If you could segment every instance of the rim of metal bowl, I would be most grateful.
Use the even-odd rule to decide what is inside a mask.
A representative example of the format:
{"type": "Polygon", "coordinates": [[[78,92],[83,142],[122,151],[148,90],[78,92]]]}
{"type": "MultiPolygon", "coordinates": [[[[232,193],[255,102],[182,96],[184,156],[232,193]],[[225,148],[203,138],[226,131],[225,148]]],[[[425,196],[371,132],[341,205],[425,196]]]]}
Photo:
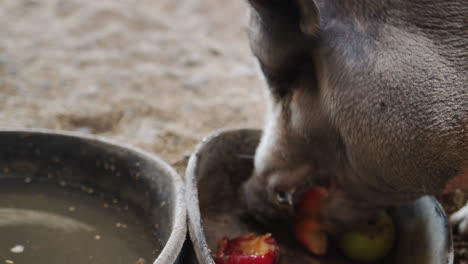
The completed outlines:
{"type": "Polygon", "coordinates": [[[209,142],[223,134],[230,133],[236,133],[240,131],[253,132],[258,132],[261,130],[255,129],[221,129],[213,132],[204,138],[197,146],[195,150],[190,157],[186,170],[185,178],[186,188],[186,203],[188,214],[188,228],[190,237],[199,263],[215,264],[215,262],[211,255],[211,252],[208,246],[201,222],[201,215],[199,206],[197,182],[195,173],[198,167],[198,161],[200,153],[209,142]]]}
{"type": "Polygon", "coordinates": [[[156,259],[153,264],[175,263],[182,249],[187,233],[187,213],[184,193],[185,191],[185,186],[182,178],[175,170],[175,169],[155,154],[148,152],[125,143],[121,143],[98,135],[91,135],[69,131],[37,128],[35,129],[14,129],[4,128],[0,130],[0,135],[3,133],[24,133],[60,136],[87,140],[87,141],[110,146],[128,151],[155,163],[173,180],[172,182],[175,192],[175,203],[173,215],[174,222],[172,230],[168,240],[159,255],[156,259]]]}

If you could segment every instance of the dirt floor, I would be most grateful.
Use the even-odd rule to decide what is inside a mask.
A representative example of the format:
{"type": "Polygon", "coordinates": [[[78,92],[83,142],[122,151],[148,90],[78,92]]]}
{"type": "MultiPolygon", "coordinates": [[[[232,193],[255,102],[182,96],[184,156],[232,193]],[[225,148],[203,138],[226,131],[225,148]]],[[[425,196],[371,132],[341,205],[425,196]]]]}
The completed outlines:
{"type": "Polygon", "coordinates": [[[169,163],[179,164],[199,140],[214,130],[235,127],[261,127],[263,114],[263,98],[253,59],[249,51],[245,30],[247,22],[245,2],[241,1],[153,0],[96,0],[5,0],[0,2],[0,127],[29,128],[37,127],[69,130],[106,136],[122,142],[129,143],[158,154],[169,163]]]}
{"type": "MultiPolygon", "coordinates": [[[[260,79],[257,75],[254,61],[250,53],[245,31],[247,21],[245,1],[149,0],[132,1],[128,0],[1,0],[0,5],[0,113],[0,128],[50,128],[97,134],[137,146],[159,155],[182,173],[188,156],[200,139],[217,129],[242,127],[258,128],[262,126],[264,105],[260,79]]],[[[445,204],[448,210],[461,205],[460,194],[455,198],[447,198],[445,204]]],[[[457,241],[457,254],[468,260],[465,242],[457,241]]]]}

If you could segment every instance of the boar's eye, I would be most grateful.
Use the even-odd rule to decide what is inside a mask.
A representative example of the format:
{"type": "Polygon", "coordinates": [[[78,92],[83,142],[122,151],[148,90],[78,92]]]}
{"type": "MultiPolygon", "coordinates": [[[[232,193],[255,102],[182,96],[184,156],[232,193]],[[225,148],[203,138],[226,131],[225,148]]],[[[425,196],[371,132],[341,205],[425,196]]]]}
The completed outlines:
{"type": "Polygon", "coordinates": [[[282,98],[288,95],[291,91],[291,84],[294,82],[295,76],[294,72],[292,75],[289,70],[277,69],[272,69],[265,66],[261,64],[262,71],[273,94],[278,97],[282,98]]]}
{"type": "Polygon", "coordinates": [[[290,94],[291,93],[295,83],[304,76],[308,78],[312,77],[315,82],[315,69],[311,59],[306,57],[304,58],[298,58],[291,61],[291,62],[276,68],[270,67],[264,64],[260,60],[260,66],[268,84],[273,95],[277,97],[282,98],[290,94]]]}
{"type": "Polygon", "coordinates": [[[276,200],[277,198],[278,202],[288,204],[292,204],[292,194],[288,192],[278,191],[276,191],[276,200]]]}

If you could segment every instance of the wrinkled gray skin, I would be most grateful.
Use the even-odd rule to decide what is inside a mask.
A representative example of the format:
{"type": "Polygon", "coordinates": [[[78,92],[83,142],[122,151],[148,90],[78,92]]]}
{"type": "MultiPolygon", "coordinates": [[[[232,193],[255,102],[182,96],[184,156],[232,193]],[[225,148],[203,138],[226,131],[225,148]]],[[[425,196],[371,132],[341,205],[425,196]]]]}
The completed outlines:
{"type": "Polygon", "coordinates": [[[249,0],[251,7],[251,22],[249,32],[252,51],[257,58],[267,84],[268,114],[263,136],[256,153],[254,174],[244,186],[243,193],[247,206],[262,221],[290,215],[294,204],[308,187],[315,185],[332,186],[345,195],[333,195],[324,212],[331,230],[356,219],[358,215],[368,217],[374,209],[410,201],[426,194],[439,194],[449,179],[463,172],[463,162],[468,160],[468,3],[463,0],[249,0]]]}

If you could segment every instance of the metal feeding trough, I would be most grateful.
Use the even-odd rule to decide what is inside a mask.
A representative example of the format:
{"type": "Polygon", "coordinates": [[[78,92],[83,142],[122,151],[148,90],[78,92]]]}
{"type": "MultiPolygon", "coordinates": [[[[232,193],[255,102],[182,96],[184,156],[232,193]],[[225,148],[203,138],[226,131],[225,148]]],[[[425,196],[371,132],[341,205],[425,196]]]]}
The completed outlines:
{"type": "Polygon", "coordinates": [[[183,181],[171,167],[155,156],[128,146],[124,146],[94,137],[44,130],[32,131],[0,131],[0,263],[58,263],[147,264],[151,263],[162,264],[182,263],[180,255],[186,236],[186,211],[183,181]]]}
{"type": "MultiPolygon", "coordinates": [[[[245,217],[245,212],[239,198],[238,191],[240,184],[251,175],[252,167],[252,160],[244,157],[253,155],[258,144],[261,132],[256,130],[234,130],[215,133],[204,140],[190,159],[186,174],[186,197],[189,221],[189,231],[198,263],[214,263],[211,254],[217,250],[217,242],[225,236],[232,237],[243,235],[250,232],[272,232],[277,239],[281,249],[281,264],[328,263],[353,263],[338,255],[322,258],[316,258],[306,252],[292,239],[290,234],[281,234],[281,227],[276,230],[266,230],[252,222],[245,217]]],[[[453,253],[451,232],[444,211],[439,203],[432,197],[427,196],[407,205],[393,208],[390,211],[396,223],[397,229],[397,238],[394,250],[387,258],[378,263],[419,264],[453,264],[453,253]]]]}

